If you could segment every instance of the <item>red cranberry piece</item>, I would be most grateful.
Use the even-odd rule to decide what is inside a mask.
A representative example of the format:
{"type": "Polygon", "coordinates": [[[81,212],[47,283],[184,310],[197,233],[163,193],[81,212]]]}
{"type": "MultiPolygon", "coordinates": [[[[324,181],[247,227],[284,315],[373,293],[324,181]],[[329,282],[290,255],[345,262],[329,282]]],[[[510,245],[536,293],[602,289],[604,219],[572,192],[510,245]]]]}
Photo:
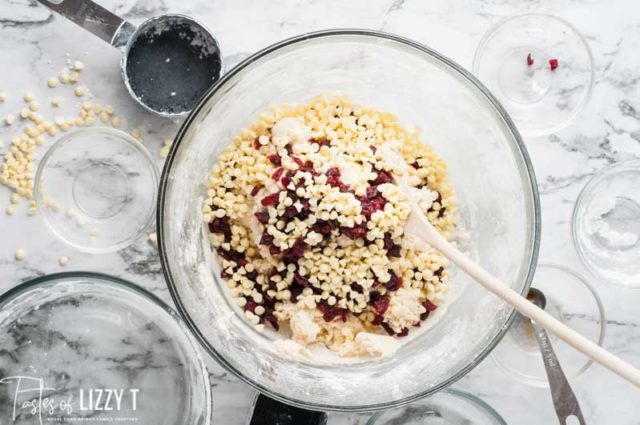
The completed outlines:
{"type": "Polygon", "coordinates": [[[340,232],[346,236],[353,240],[360,238],[362,238],[366,235],[367,229],[366,230],[366,225],[364,223],[360,225],[352,228],[350,228],[344,227],[340,228],[340,232]]]}
{"type": "Polygon", "coordinates": [[[444,269],[443,267],[439,267],[438,269],[433,272],[433,275],[437,277],[440,277],[444,271],[444,269]]]}
{"type": "Polygon", "coordinates": [[[294,281],[298,284],[304,287],[309,287],[311,286],[309,280],[303,276],[298,273],[295,273],[294,276],[294,281]]]}
{"type": "Polygon", "coordinates": [[[393,248],[394,244],[392,237],[390,233],[385,233],[384,236],[384,249],[388,251],[389,250],[393,248]]]}
{"type": "Polygon", "coordinates": [[[333,168],[329,168],[326,173],[327,176],[338,176],[338,178],[341,174],[339,168],[335,167],[331,167],[333,168]]]}
{"type": "Polygon", "coordinates": [[[290,206],[285,208],[285,211],[283,215],[285,218],[290,219],[295,218],[298,213],[297,209],[293,206],[290,206]]]}
{"type": "Polygon", "coordinates": [[[350,288],[359,293],[364,293],[364,289],[360,284],[356,283],[352,283],[350,286],[350,288]]]}
{"type": "Polygon", "coordinates": [[[243,267],[247,265],[248,264],[248,260],[245,258],[241,258],[243,259],[238,260],[237,265],[238,263],[238,267],[243,267]]]}
{"type": "Polygon", "coordinates": [[[403,328],[400,333],[397,334],[398,337],[406,337],[408,335],[409,331],[409,329],[407,328],[403,328]]]}
{"type": "Polygon", "coordinates": [[[225,216],[221,218],[216,218],[208,224],[208,228],[211,233],[218,233],[224,235],[227,242],[231,239],[231,229],[228,217],[225,216]]]}
{"type": "Polygon", "coordinates": [[[261,237],[259,244],[262,245],[272,246],[273,244],[274,237],[271,235],[265,232],[261,237]]]}
{"type": "Polygon", "coordinates": [[[387,310],[389,306],[390,302],[389,298],[387,297],[382,297],[376,301],[373,305],[373,308],[377,315],[383,315],[387,310]]]}
{"type": "Polygon", "coordinates": [[[379,196],[379,192],[376,186],[368,186],[366,190],[366,197],[369,198],[376,198],[379,196]]]}
{"type": "Polygon", "coordinates": [[[254,149],[259,150],[262,145],[260,144],[259,140],[260,139],[256,137],[253,141],[253,145],[254,149]]]}
{"type": "Polygon", "coordinates": [[[401,256],[401,246],[399,245],[394,245],[389,251],[388,249],[387,255],[390,257],[400,258],[401,256]]]}
{"type": "Polygon", "coordinates": [[[247,302],[244,308],[246,311],[250,311],[253,313],[258,305],[258,304],[253,301],[249,300],[247,300],[247,302]]]}
{"type": "Polygon", "coordinates": [[[559,63],[558,59],[557,59],[553,58],[555,59],[550,59],[549,62],[550,70],[553,71],[558,68],[559,64],[559,63]]]}
{"type": "Polygon", "coordinates": [[[278,181],[282,175],[284,171],[284,169],[282,168],[277,168],[271,177],[273,180],[278,181]]]}
{"type": "Polygon", "coordinates": [[[246,278],[250,280],[255,282],[257,278],[257,273],[255,270],[251,272],[247,272],[245,276],[246,276],[246,278]]]}
{"type": "Polygon", "coordinates": [[[268,155],[268,158],[271,163],[276,166],[281,166],[281,158],[279,155],[275,154],[270,154],[272,155],[268,155]]]}
{"type": "Polygon", "coordinates": [[[373,145],[369,145],[369,147],[374,154],[377,152],[377,147],[373,145]]]}
{"type": "Polygon", "coordinates": [[[393,271],[389,271],[391,277],[389,281],[383,284],[390,291],[396,291],[402,287],[402,279],[397,276],[396,275],[393,271]]]}
{"type": "Polygon", "coordinates": [[[377,326],[382,324],[383,320],[383,316],[379,315],[377,315],[371,322],[372,325],[377,326]]]}
{"type": "Polygon", "coordinates": [[[437,305],[434,304],[428,300],[425,300],[422,304],[426,309],[429,312],[433,311],[437,309],[437,305]]]}
{"type": "Polygon", "coordinates": [[[269,251],[271,255],[277,255],[281,253],[281,249],[273,245],[272,245],[270,246],[269,247],[269,251]]]}
{"type": "Polygon", "coordinates": [[[268,223],[269,219],[269,214],[265,211],[259,211],[261,212],[257,212],[254,214],[256,218],[260,223],[264,225],[268,223]]]}
{"type": "Polygon", "coordinates": [[[372,183],[372,185],[378,185],[391,182],[392,178],[390,173],[384,170],[379,170],[376,178],[372,183]]]}
{"type": "Polygon", "coordinates": [[[385,322],[380,323],[380,324],[387,333],[391,336],[395,335],[395,333],[391,327],[385,322]]]}
{"type": "Polygon", "coordinates": [[[281,182],[282,186],[286,188],[286,186],[287,188],[292,181],[292,180],[291,176],[287,175],[286,174],[283,178],[282,176],[281,182]]]}
{"type": "Polygon", "coordinates": [[[304,162],[299,158],[295,156],[290,157],[293,159],[300,168],[304,168],[304,162]]]}
{"type": "Polygon", "coordinates": [[[532,66],[534,63],[534,59],[532,57],[531,53],[529,53],[526,58],[527,64],[528,66],[532,66]]]}
{"type": "Polygon", "coordinates": [[[253,196],[256,196],[258,193],[263,187],[263,185],[259,184],[255,186],[254,186],[251,192],[252,197],[253,196]]]}
{"type": "Polygon", "coordinates": [[[230,278],[231,276],[230,274],[223,270],[221,273],[221,278],[226,279],[230,278]]]}
{"type": "Polygon", "coordinates": [[[264,206],[270,206],[274,205],[278,202],[279,198],[279,193],[273,193],[262,198],[261,203],[264,206]]]}
{"type": "Polygon", "coordinates": [[[317,139],[313,138],[312,138],[308,141],[311,143],[317,144],[321,146],[330,146],[330,142],[328,139],[324,138],[317,139]]]}
{"type": "Polygon", "coordinates": [[[279,324],[277,319],[273,313],[274,312],[268,311],[270,312],[265,312],[262,317],[263,317],[265,321],[269,323],[273,328],[274,330],[278,331],[279,329],[279,324]]]}

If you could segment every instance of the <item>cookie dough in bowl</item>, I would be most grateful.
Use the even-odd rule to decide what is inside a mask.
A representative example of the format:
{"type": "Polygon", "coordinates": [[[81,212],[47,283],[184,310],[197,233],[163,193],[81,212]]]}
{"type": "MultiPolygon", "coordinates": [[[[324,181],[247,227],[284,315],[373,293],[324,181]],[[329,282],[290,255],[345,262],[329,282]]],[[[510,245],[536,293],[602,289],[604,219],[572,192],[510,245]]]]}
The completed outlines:
{"type": "Polygon", "coordinates": [[[261,332],[267,327],[284,335],[288,340],[277,339],[273,346],[282,354],[314,359],[308,348],[328,349],[340,357],[382,357],[394,354],[401,344],[393,337],[402,338],[421,325],[444,300],[448,289],[448,262],[440,253],[405,231],[411,207],[409,197],[414,198],[424,213],[445,237],[452,238],[455,224],[455,201],[444,161],[420,140],[419,132],[409,133],[392,114],[352,104],[346,97],[318,96],[307,104],[274,106],[247,129],[242,131],[220,157],[209,178],[207,196],[203,209],[212,247],[218,255],[221,277],[229,285],[229,294],[242,310],[248,322],[261,332]],[[405,189],[393,179],[401,172],[410,186],[405,189]],[[403,164],[394,163],[397,157],[403,164]]]}
{"type": "Polygon", "coordinates": [[[513,310],[447,263],[439,253],[424,245],[405,223],[408,200],[418,202],[439,231],[517,291],[526,293],[538,252],[539,210],[535,181],[525,149],[510,120],[486,89],[462,68],[424,46],[391,35],[364,31],[330,31],[293,38],[258,53],[231,71],[212,88],[182,126],[165,165],[159,195],[158,230],[162,264],[176,306],[206,351],[241,379],[267,395],[290,404],[321,410],[372,410],[398,405],[435,392],[463,376],[484,358],[508,328],[513,310]],[[410,185],[406,192],[395,185],[398,152],[407,161],[410,185]]]}

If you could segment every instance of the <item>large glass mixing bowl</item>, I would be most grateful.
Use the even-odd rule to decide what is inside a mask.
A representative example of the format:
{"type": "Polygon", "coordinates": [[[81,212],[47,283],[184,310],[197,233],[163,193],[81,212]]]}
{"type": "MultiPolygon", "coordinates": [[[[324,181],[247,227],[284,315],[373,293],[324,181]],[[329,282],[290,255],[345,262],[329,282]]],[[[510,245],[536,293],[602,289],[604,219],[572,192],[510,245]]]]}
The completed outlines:
{"type": "Polygon", "coordinates": [[[262,50],[233,69],[208,91],[180,129],[166,163],[161,180],[157,221],[161,258],[166,279],[179,311],[207,351],[228,369],[261,392],[286,403],[321,410],[369,410],[393,407],[435,392],[457,380],[479,363],[499,341],[511,322],[514,310],[454,268],[451,279],[451,301],[440,322],[405,344],[398,353],[386,359],[345,365],[322,365],[283,358],[272,349],[273,334],[256,332],[230,301],[209,243],[202,213],[209,174],[221,151],[232,142],[233,137],[273,104],[307,101],[319,93],[347,94],[353,101],[397,114],[401,122],[423,128],[423,140],[447,161],[459,202],[460,227],[470,236],[463,242],[464,249],[477,256],[483,266],[519,292],[526,293],[535,267],[539,241],[539,204],[535,180],[529,158],[517,130],[499,103],[474,77],[458,65],[423,45],[392,35],[372,31],[334,30],[298,36],[262,50]]]}

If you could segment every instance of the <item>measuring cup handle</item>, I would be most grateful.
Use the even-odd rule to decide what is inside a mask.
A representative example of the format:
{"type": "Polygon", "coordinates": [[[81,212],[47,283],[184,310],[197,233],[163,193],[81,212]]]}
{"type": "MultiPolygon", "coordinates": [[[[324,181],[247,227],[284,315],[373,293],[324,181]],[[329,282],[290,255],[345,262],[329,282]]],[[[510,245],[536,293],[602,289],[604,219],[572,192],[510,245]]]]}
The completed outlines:
{"type": "Polygon", "coordinates": [[[135,30],[135,26],[119,17],[101,6],[89,0],[37,0],[42,4],[72,21],[81,27],[117,48],[123,47],[135,30]]]}

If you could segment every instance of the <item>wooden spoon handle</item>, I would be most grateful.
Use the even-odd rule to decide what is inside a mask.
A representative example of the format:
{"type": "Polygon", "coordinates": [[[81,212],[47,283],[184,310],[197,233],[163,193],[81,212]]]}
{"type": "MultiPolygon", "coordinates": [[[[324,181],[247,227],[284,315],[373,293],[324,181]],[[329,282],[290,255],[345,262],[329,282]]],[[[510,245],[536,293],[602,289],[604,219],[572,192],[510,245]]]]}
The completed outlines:
{"type": "Polygon", "coordinates": [[[422,213],[413,213],[421,223],[420,236],[464,271],[490,291],[513,306],[520,312],[576,349],[640,388],[640,370],[614,355],[564,324],[535,305],[485,270],[442,237],[422,213]]]}

